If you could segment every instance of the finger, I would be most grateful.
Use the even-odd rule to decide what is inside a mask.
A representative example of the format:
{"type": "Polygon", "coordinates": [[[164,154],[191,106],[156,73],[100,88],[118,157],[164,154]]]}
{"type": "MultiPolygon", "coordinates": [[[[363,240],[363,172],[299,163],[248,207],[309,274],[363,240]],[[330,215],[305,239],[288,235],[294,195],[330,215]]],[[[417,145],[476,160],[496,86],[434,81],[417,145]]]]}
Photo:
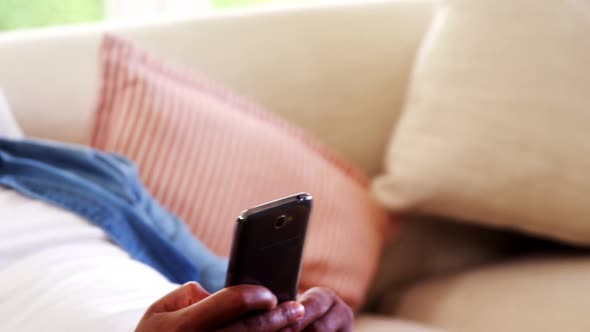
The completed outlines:
{"type": "Polygon", "coordinates": [[[150,313],[154,313],[173,312],[190,306],[195,303],[196,303],[209,296],[209,293],[199,284],[195,282],[188,282],[165,296],[150,306],[147,312],[150,313]]]}
{"type": "Polygon", "coordinates": [[[273,293],[264,287],[251,285],[240,285],[224,289],[191,306],[184,309],[178,312],[178,316],[179,324],[189,330],[196,327],[207,331],[237,319],[252,311],[268,311],[276,307],[277,303],[277,299],[273,293]]]}
{"type": "Polygon", "coordinates": [[[300,320],[305,315],[305,309],[299,302],[285,302],[275,308],[269,312],[244,319],[216,331],[219,332],[246,332],[269,331],[277,331],[300,320]]]}
{"type": "Polygon", "coordinates": [[[305,308],[305,316],[298,322],[286,330],[297,332],[301,331],[326,314],[337,300],[337,298],[333,291],[323,288],[312,288],[302,295],[299,301],[305,308]]]}
{"type": "Polygon", "coordinates": [[[352,326],[353,320],[353,316],[352,312],[349,307],[339,300],[336,304],[334,304],[328,312],[322,317],[314,322],[303,331],[308,332],[327,332],[346,331],[350,331],[352,326]]]}

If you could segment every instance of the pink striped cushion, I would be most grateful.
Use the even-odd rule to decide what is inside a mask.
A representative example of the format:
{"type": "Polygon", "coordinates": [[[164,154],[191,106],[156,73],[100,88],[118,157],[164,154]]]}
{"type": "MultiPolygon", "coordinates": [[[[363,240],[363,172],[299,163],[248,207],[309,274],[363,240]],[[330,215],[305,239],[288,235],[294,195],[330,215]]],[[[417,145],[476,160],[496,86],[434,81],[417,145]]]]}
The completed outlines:
{"type": "Polygon", "coordinates": [[[108,151],[121,153],[138,163],[143,180],[157,199],[187,222],[195,235],[219,255],[228,255],[236,216],[246,208],[293,193],[304,191],[312,193],[315,199],[315,209],[310,228],[301,283],[303,288],[319,285],[333,288],[352,305],[358,305],[363,301],[367,287],[375,271],[386,230],[391,225],[385,211],[372,199],[367,190],[367,179],[354,168],[334,155],[304,132],[232,94],[186,73],[161,64],[127,42],[106,35],[100,53],[103,69],[103,83],[92,139],[93,146],[108,151]]]}

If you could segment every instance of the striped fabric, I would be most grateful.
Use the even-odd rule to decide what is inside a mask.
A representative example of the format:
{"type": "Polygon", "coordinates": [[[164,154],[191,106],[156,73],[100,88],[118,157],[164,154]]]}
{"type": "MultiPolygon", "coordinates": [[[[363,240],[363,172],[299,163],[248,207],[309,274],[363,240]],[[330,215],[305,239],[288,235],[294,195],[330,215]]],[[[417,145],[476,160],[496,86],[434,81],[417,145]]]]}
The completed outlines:
{"type": "Polygon", "coordinates": [[[363,301],[367,287],[375,271],[386,231],[390,225],[387,214],[371,197],[367,189],[368,180],[351,165],[341,160],[301,130],[232,94],[186,72],[163,65],[129,43],[112,36],[105,36],[100,53],[103,69],[103,83],[92,139],[93,146],[103,150],[120,153],[137,162],[146,185],[161,203],[188,223],[194,234],[219,255],[228,255],[236,217],[243,209],[303,190],[312,193],[315,203],[306,249],[301,284],[303,288],[314,286],[330,286],[352,305],[358,305],[363,301]]]}

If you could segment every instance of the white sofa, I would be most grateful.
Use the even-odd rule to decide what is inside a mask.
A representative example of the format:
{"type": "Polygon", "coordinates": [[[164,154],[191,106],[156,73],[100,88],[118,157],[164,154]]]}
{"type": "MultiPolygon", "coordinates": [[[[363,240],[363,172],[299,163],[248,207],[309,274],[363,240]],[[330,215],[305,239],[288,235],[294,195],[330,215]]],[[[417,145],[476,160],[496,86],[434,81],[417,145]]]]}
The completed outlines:
{"type": "MultiPolygon", "coordinates": [[[[0,35],[0,85],[27,135],[83,144],[87,142],[87,133],[98,91],[98,66],[96,57],[100,39],[106,31],[130,38],[164,59],[187,66],[245,95],[312,132],[323,141],[373,175],[380,170],[386,143],[401,108],[409,74],[418,48],[431,20],[436,4],[435,0],[416,0],[370,1],[360,0],[355,2],[323,3],[319,5],[259,9],[158,21],[121,24],[103,24],[6,33],[0,35]]],[[[358,319],[357,331],[423,331],[421,327],[393,320],[365,316],[358,319]]]]}
{"type": "Polygon", "coordinates": [[[358,0],[297,7],[273,7],[159,21],[124,24],[104,24],[7,33],[0,35],[0,84],[27,134],[72,142],[85,143],[86,135],[98,90],[98,69],[96,56],[101,36],[109,32],[127,37],[162,58],[189,67],[222,84],[228,86],[311,131],[322,140],[372,174],[380,170],[385,147],[396,118],[401,110],[407,82],[417,50],[428,27],[434,11],[435,0],[362,1],[358,0]]]}

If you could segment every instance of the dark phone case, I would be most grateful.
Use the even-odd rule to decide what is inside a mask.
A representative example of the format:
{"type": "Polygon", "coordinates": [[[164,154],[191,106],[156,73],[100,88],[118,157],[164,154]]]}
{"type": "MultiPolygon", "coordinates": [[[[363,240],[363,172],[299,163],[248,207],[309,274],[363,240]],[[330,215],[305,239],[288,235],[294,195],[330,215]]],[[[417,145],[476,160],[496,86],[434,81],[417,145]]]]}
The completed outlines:
{"type": "Polygon", "coordinates": [[[235,230],[226,282],[226,286],[245,284],[261,285],[266,287],[277,296],[279,303],[295,300],[297,294],[303,251],[307,228],[312,206],[312,197],[308,194],[302,193],[262,205],[245,211],[238,219],[235,230]],[[288,219],[292,217],[291,221],[285,220],[284,226],[277,227],[282,217],[288,219]]]}

